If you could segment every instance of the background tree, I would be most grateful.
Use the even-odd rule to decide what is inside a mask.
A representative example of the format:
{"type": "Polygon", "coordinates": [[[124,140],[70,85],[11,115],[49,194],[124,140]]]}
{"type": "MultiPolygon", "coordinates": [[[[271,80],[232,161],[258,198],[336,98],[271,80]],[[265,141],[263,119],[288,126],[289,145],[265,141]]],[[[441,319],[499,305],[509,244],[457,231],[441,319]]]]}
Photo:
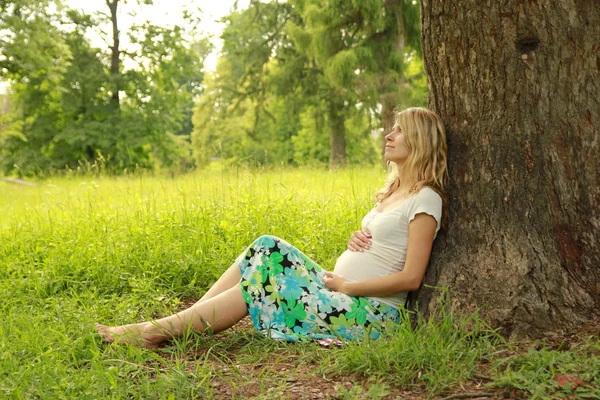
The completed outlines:
{"type": "Polygon", "coordinates": [[[381,100],[386,100],[385,109],[389,120],[393,118],[391,102],[397,102],[406,62],[418,58],[418,36],[418,5],[408,2],[374,0],[360,3],[330,2],[325,5],[312,1],[281,3],[252,2],[248,9],[233,12],[226,20],[228,24],[223,34],[223,55],[228,61],[222,64],[218,80],[212,80],[210,99],[201,99],[197,116],[198,128],[195,132],[197,158],[201,164],[212,157],[247,156],[261,162],[267,158],[248,150],[254,146],[278,155],[280,162],[291,161],[298,165],[323,161],[325,157],[331,166],[351,162],[371,162],[378,157],[373,151],[371,131],[380,125],[381,100]],[[244,134],[244,140],[226,140],[224,132],[235,131],[238,126],[237,134],[244,134]],[[285,153],[270,146],[273,142],[287,145],[285,153]],[[207,111],[211,106],[215,108],[210,116],[207,111]],[[229,144],[237,146],[232,153],[229,144]],[[276,127],[291,127],[287,131],[276,127]],[[413,56],[407,60],[406,51],[413,56]]]}
{"type": "MultiPolygon", "coordinates": [[[[410,33],[415,30],[417,3],[404,0],[334,1],[323,5],[317,1],[270,2],[252,1],[247,9],[235,9],[224,19],[227,24],[222,36],[224,44],[218,70],[204,81],[203,61],[210,48],[208,41],[195,35],[198,25],[189,12],[185,27],[166,27],[143,23],[124,31],[119,15],[126,0],[102,0],[108,11],[89,15],[63,7],[57,0],[47,0],[42,4],[29,0],[1,1],[0,29],[3,29],[0,78],[11,83],[10,112],[2,117],[3,130],[0,136],[0,164],[4,173],[25,175],[46,174],[58,170],[104,166],[103,170],[118,173],[133,169],[192,167],[191,148],[198,165],[206,165],[211,159],[256,164],[313,164],[372,163],[380,160],[373,133],[381,129],[382,111],[387,121],[385,131],[391,126],[391,104],[406,98],[406,104],[417,105],[426,96],[418,48],[410,33]],[[87,38],[94,33],[102,33],[107,47],[94,48],[87,38]],[[131,46],[122,49],[123,35],[128,35],[131,46]],[[192,109],[197,101],[192,131],[192,109]]],[[[152,0],[135,0],[138,7],[152,7],[152,0]]]]}
{"type": "MultiPolygon", "coordinates": [[[[600,176],[598,128],[600,121],[600,102],[599,98],[600,10],[594,2],[561,3],[546,0],[479,3],[464,1],[423,0],[421,9],[423,50],[429,82],[429,106],[440,114],[448,129],[450,178],[450,217],[448,235],[443,235],[436,247],[426,282],[450,286],[454,306],[461,308],[481,307],[483,313],[494,325],[516,335],[534,335],[567,329],[597,314],[600,304],[600,176]]],[[[419,296],[422,307],[431,306],[432,290],[422,289],[419,296]]]]}
{"type": "MultiPolygon", "coordinates": [[[[371,31],[365,45],[375,50],[373,67],[374,71],[367,75],[369,81],[375,81],[368,86],[373,86],[375,90],[374,97],[381,106],[381,112],[382,126],[384,134],[391,131],[393,127],[395,110],[400,107],[425,105],[422,99],[412,98],[411,94],[426,93],[415,89],[411,80],[414,78],[418,79],[418,71],[414,71],[415,67],[421,64],[420,26],[419,3],[412,0],[386,0],[382,5],[385,12],[381,16],[381,31],[375,30],[371,31]],[[413,71],[405,71],[409,65],[413,71]]],[[[385,136],[382,135],[381,147],[382,155],[385,150],[385,136]]]]}
{"type": "Polygon", "coordinates": [[[384,133],[390,131],[393,123],[393,110],[398,104],[399,86],[402,81],[407,53],[419,54],[418,6],[416,2],[401,0],[373,0],[357,2],[338,1],[322,2],[315,0],[293,1],[302,16],[302,25],[291,23],[288,29],[299,51],[307,55],[315,68],[322,71],[318,79],[321,101],[325,103],[330,137],[330,165],[344,164],[346,155],[346,134],[344,122],[355,105],[369,113],[381,112],[384,133]]]}
{"type": "Polygon", "coordinates": [[[110,17],[112,29],[112,38],[113,42],[111,48],[111,63],[110,67],[111,85],[111,102],[113,107],[116,112],[120,112],[120,94],[122,77],[121,76],[121,61],[120,34],[118,23],[118,12],[119,0],[105,0],[110,12],[110,17]]]}
{"type": "MultiPolygon", "coordinates": [[[[119,28],[119,4],[126,4],[127,0],[104,0],[111,14],[107,16],[110,20],[112,45],[110,47],[110,62],[111,103],[115,112],[120,112],[120,93],[122,89],[123,83],[121,56],[122,52],[121,45],[121,31],[119,28]]],[[[154,4],[152,0],[138,0],[137,4],[141,6],[154,4]]]]}
{"type": "Polygon", "coordinates": [[[32,173],[51,166],[47,154],[52,154],[55,150],[53,136],[55,129],[60,128],[63,122],[61,106],[64,93],[62,85],[63,77],[70,64],[71,50],[56,26],[59,18],[48,11],[49,2],[35,2],[26,0],[0,2],[0,30],[3,34],[0,38],[0,72],[4,78],[12,82],[11,109],[9,115],[4,116],[6,126],[0,138],[0,161],[4,169],[21,169],[22,173],[32,173]]]}
{"type": "Polygon", "coordinates": [[[300,116],[306,105],[314,102],[314,86],[311,73],[305,66],[307,57],[297,52],[285,28],[287,23],[298,20],[299,16],[289,3],[270,3],[252,2],[248,9],[234,11],[226,18],[227,26],[223,33],[223,51],[215,72],[207,80],[205,94],[200,97],[195,117],[195,128],[193,140],[196,157],[200,165],[212,158],[222,158],[232,161],[241,161],[262,164],[267,163],[284,164],[308,161],[294,150],[295,138],[303,129],[300,116]]]}
{"type": "Polygon", "coordinates": [[[144,142],[152,148],[152,155],[158,167],[188,166],[192,164],[190,138],[192,127],[192,113],[195,98],[203,92],[202,84],[204,79],[203,62],[211,50],[211,46],[206,39],[188,39],[184,37],[187,33],[180,27],[167,28],[146,23],[131,30],[130,37],[132,43],[139,46],[139,52],[132,56],[137,66],[126,73],[123,80],[128,84],[123,90],[126,95],[124,108],[128,119],[134,122],[130,127],[141,132],[136,136],[141,136],[144,142]]]}
{"type": "Polygon", "coordinates": [[[54,127],[53,140],[55,152],[45,154],[47,158],[51,160],[51,167],[56,168],[68,166],[74,169],[79,161],[94,162],[99,149],[107,154],[113,141],[105,132],[112,131],[109,121],[112,115],[112,110],[106,100],[107,94],[107,76],[105,67],[102,61],[100,49],[93,48],[85,37],[87,31],[94,28],[94,22],[91,17],[73,10],[68,10],[62,23],[72,26],[70,30],[63,32],[61,36],[70,50],[69,65],[62,77],[61,85],[63,92],[60,109],[62,124],[54,127]]]}
{"type": "MultiPolygon", "coordinates": [[[[190,142],[192,101],[202,91],[203,61],[209,51],[209,44],[180,27],[166,28],[145,23],[128,33],[140,52],[126,52],[135,67],[123,72],[119,63],[113,63],[116,54],[120,57],[123,53],[114,45],[106,52],[91,46],[85,34],[90,31],[100,31],[101,21],[92,16],[64,8],[50,0],[40,7],[38,2],[19,0],[2,3],[3,10],[0,20],[0,29],[4,32],[0,57],[0,76],[11,83],[11,111],[2,118],[5,126],[0,137],[0,165],[5,172],[24,175],[43,174],[56,170],[77,168],[80,164],[95,165],[100,163],[113,172],[142,168],[192,166],[190,142]],[[120,66],[117,75],[114,70],[114,65],[120,66]]],[[[193,16],[188,14],[188,28],[193,32],[193,16]]]]}
{"type": "MultiPolygon", "coordinates": [[[[297,122],[283,121],[278,122],[273,112],[281,106],[275,94],[268,89],[269,83],[268,75],[276,66],[274,59],[284,59],[284,53],[294,50],[285,46],[286,40],[282,30],[286,23],[293,15],[290,7],[286,4],[254,2],[249,9],[233,10],[225,19],[227,25],[222,34],[223,43],[222,56],[218,61],[216,71],[207,79],[205,94],[199,98],[194,119],[193,145],[198,165],[205,165],[211,158],[223,158],[227,160],[243,160],[260,164],[271,161],[287,163],[291,160],[289,154],[281,154],[297,122]]],[[[290,113],[291,120],[298,113],[290,113]]]]}

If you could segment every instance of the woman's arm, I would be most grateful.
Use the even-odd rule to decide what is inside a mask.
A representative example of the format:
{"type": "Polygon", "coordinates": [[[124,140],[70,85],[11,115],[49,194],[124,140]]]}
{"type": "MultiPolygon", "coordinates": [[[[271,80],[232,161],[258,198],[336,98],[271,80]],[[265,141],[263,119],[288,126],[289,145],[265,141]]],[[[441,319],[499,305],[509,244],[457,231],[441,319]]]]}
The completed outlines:
{"type": "Polygon", "coordinates": [[[409,225],[409,234],[406,263],[403,270],[387,276],[356,282],[349,282],[340,276],[332,273],[327,273],[324,282],[329,289],[337,291],[353,296],[384,296],[418,289],[422,281],[430,256],[437,223],[434,217],[424,213],[418,213],[409,225]]]}

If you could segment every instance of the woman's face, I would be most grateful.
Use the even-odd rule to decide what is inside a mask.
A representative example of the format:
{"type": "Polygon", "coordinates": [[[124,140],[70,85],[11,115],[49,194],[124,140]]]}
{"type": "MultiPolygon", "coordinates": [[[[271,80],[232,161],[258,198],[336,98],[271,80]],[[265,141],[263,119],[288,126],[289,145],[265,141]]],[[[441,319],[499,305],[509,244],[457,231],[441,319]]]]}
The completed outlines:
{"type": "Polygon", "coordinates": [[[407,159],[409,154],[409,150],[406,144],[404,134],[399,126],[395,124],[392,130],[389,134],[385,136],[386,141],[385,152],[385,156],[386,160],[399,164],[403,164],[407,159]]]}

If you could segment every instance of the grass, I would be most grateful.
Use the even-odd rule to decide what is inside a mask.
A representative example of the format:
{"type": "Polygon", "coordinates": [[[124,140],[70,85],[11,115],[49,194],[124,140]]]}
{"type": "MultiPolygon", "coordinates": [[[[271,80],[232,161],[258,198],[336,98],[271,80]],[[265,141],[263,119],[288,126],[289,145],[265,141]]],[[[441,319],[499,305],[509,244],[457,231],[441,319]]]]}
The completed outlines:
{"type": "MultiPolygon", "coordinates": [[[[340,371],[348,372],[365,373],[396,386],[405,387],[422,383],[431,393],[438,393],[447,388],[456,386],[470,378],[477,372],[476,367],[482,359],[490,357],[496,347],[502,342],[501,337],[483,323],[476,314],[469,316],[455,315],[446,304],[442,304],[438,311],[427,320],[420,318],[413,329],[410,322],[394,326],[386,336],[402,339],[373,341],[369,343],[354,343],[347,346],[341,354],[332,355],[332,359],[327,372],[334,374],[340,371]]],[[[406,315],[404,320],[409,321],[406,315]]]]}
{"type": "Polygon", "coordinates": [[[600,395],[600,342],[597,337],[578,343],[579,347],[566,349],[560,345],[555,349],[542,348],[538,349],[530,348],[523,354],[515,354],[510,357],[495,360],[493,367],[493,372],[496,378],[492,386],[515,388],[530,393],[532,399],[550,399],[562,397],[598,399],[600,395]],[[555,378],[559,376],[571,376],[570,382],[561,387],[555,378]],[[573,377],[585,383],[575,388],[573,377]]]}
{"type": "Polygon", "coordinates": [[[389,332],[389,339],[328,349],[312,344],[285,344],[268,340],[244,328],[213,336],[190,333],[158,351],[104,345],[95,333],[93,323],[122,324],[161,316],[182,308],[187,299],[199,297],[254,238],[266,232],[286,239],[330,270],[349,237],[373,203],[372,193],[382,184],[384,173],[373,168],[332,171],[315,170],[232,170],[200,172],[173,179],[142,176],[112,178],[99,176],[50,178],[32,188],[0,182],[0,398],[143,398],[156,399],[254,397],[265,398],[312,398],[314,387],[327,396],[339,398],[385,398],[409,394],[428,398],[475,387],[475,382],[486,384],[477,390],[521,393],[538,398],[600,396],[600,346],[596,335],[572,350],[542,348],[528,353],[498,337],[477,315],[456,315],[445,309],[429,320],[401,324],[389,332]],[[557,373],[575,374],[587,383],[574,389],[561,387],[553,380],[557,373]]]}

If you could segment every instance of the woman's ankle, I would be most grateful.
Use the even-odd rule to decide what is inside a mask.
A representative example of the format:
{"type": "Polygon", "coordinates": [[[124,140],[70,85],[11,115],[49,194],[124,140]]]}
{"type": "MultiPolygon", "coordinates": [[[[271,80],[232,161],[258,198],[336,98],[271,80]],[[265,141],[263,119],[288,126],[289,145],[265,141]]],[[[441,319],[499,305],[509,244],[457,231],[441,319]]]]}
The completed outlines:
{"type": "Polygon", "coordinates": [[[141,338],[147,343],[155,345],[159,344],[173,337],[163,328],[158,325],[153,321],[148,322],[143,322],[138,325],[141,338]]]}

